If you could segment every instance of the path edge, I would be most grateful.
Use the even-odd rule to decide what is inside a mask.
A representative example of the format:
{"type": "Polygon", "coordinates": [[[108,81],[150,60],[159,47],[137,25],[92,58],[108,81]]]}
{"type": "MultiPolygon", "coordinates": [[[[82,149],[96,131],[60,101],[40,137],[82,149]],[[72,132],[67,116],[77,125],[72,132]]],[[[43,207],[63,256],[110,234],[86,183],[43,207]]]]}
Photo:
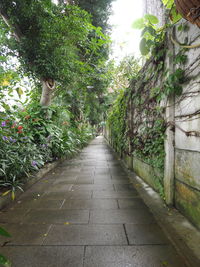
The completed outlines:
{"type": "Polygon", "coordinates": [[[171,242],[179,255],[184,261],[188,267],[195,267],[200,266],[200,233],[198,229],[189,222],[179,211],[172,207],[168,207],[157,192],[156,192],[146,183],[140,177],[135,174],[133,170],[128,169],[128,167],[124,161],[119,156],[105,138],[104,138],[109,147],[110,147],[119,161],[122,167],[127,174],[131,182],[145,203],[152,213],[160,227],[171,242]]]}
{"type": "MultiPolygon", "coordinates": [[[[23,192],[19,191],[18,190],[15,194],[15,199],[16,199],[28,189],[33,185],[39,181],[41,179],[49,172],[55,168],[66,159],[62,158],[64,159],[60,159],[55,162],[45,164],[37,173],[33,174],[31,174],[27,181],[23,186],[23,192]]],[[[6,206],[13,202],[14,202],[11,198],[11,194],[9,193],[8,195],[4,196],[1,195],[0,198],[0,210],[4,208],[6,206]]]]}

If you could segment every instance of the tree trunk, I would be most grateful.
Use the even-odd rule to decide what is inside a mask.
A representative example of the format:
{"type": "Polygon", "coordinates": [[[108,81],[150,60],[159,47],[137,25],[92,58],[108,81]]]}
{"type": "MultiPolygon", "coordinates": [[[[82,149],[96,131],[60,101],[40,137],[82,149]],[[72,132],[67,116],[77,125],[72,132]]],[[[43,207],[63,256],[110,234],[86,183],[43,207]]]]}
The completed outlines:
{"type": "Polygon", "coordinates": [[[42,93],[40,101],[40,104],[43,106],[49,106],[51,104],[51,100],[52,96],[55,86],[55,81],[52,79],[42,79],[42,93]]]}

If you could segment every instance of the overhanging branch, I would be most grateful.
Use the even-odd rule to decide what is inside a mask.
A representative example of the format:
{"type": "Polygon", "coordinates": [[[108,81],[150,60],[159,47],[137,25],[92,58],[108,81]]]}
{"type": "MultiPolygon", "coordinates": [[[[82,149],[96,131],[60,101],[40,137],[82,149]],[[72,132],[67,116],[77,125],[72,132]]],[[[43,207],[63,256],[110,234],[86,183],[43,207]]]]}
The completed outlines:
{"type": "Polygon", "coordinates": [[[10,21],[10,19],[6,12],[1,8],[1,5],[0,8],[0,15],[8,27],[11,28],[12,32],[13,31],[15,38],[19,43],[22,37],[23,36],[21,31],[18,25],[16,24],[12,24],[10,21]]]}

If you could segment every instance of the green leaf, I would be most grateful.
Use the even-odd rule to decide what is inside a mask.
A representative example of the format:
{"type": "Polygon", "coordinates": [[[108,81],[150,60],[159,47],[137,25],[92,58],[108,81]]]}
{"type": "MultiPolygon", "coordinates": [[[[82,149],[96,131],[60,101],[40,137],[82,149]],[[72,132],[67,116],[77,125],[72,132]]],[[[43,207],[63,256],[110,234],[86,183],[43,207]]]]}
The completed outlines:
{"type": "Polygon", "coordinates": [[[163,3],[167,9],[171,9],[174,4],[174,0],[162,0],[163,3]]]}
{"type": "Polygon", "coordinates": [[[145,27],[141,34],[141,36],[146,36],[144,37],[149,36],[150,33],[150,36],[153,36],[151,38],[155,36],[156,36],[156,32],[154,28],[152,26],[149,26],[145,27]]]}
{"type": "Polygon", "coordinates": [[[156,16],[149,14],[147,14],[143,17],[147,20],[148,20],[149,23],[154,24],[158,24],[159,22],[158,18],[156,16]]]}
{"type": "Polygon", "coordinates": [[[149,46],[148,48],[147,42],[145,38],[143,38],[140,43],[140,51],[143,56],[146,56],[150,51],[149,46]]]}
{"type": "Polygon", "coordinates": [[[177,11],[175,6],[173,6],[170,12],[170,19],[174,24],[177,23],[181,18],[182,20],[182,17],[177,11]]]}
{"type": "Polygon", "coordinates": [[[145,27],[145,23],[144,18],[140,18],[140,19],[135,20],[132,25],[133,28],[136,29],[141,29],[145,27]]]}
{"type": "Polygon", "coordinates": [[[7,104],[3,102],[1,104],[3,108],[7,111],[10,111],[10,106],[7,104]]]}
{"type": "Polygon", "coordinates": [[[5,230],[1,227],[0,228],[0,235],[7,237],[11,237],[11,235],[5,230]]]}
{"type": "Polygon", "coordinates": [[[17,88],[16,90],[19,97],[20,99],[23,94],[24,93],[22,89],[21,88],[17,88]]]}
{"type": "Polygon", "coordinates": [[[4,256],[0,254],[0,264],[1,264],[6,267],[10,267],[11,265],[10,261],[4,256]]]}

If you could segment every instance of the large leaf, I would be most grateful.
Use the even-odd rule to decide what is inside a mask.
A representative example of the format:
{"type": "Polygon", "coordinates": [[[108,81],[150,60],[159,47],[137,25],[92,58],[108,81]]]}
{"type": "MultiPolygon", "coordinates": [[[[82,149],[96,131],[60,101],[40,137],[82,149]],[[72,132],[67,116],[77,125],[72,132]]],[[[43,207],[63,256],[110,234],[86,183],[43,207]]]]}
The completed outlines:
{"type": "Polygon", "coordinates": [[[0,228],[0,235],[7,237],[11,237],[11,235],[5,230],[1,227],[0,228]]]}
{"type": "Polygon", "coordinates": [[[145,27],[141,34],[141,36],[142,36],[146,35],[144,34],[148,32],[151,36],[155,36],[156,34],[156,33],[155,29],[151,26],[146,26],[148,27],[145,27]]]}
{"type": "Polygon", "coordinates": [[[147,44],[147,40],[144,38],[143,38],[140,43],[140,51],[143,56],[146,56],[149,52],[150,50],[147,44]]]}
{"type": "Polygon", "coordinates": [[[158,18],[156,16],[149,14],[147,14],[143,17],[147,20],[148,20],[149,23],[154,24],[158,24],[159,22],[158,18]]]}
{"type": "Polygon", "coordinates": [[[145,24],[144,18],[140,18],[140,19],[135,20],[132,25],[133,28],[136,29],[140,29],[144,28],[145,24]]]}

